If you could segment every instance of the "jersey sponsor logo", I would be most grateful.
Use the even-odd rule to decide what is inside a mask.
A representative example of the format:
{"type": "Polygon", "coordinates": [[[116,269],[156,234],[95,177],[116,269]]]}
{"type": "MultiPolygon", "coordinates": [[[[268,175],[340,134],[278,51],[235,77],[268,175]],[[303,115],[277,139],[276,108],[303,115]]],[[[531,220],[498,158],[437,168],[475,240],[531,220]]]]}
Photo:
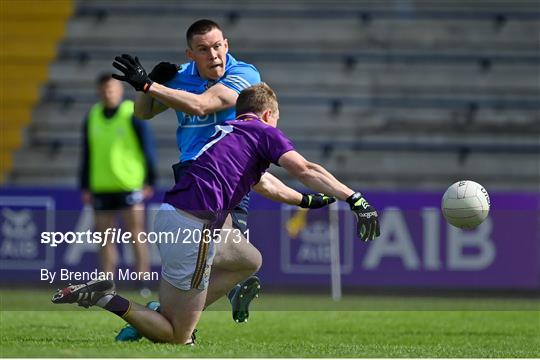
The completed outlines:
{"type": "Polygon", "coordinates": [[[204,127],[211,126],[217,124],[217,113],[213,113],[205,116],[200,116],[185,114],[180,126],[184,128],[189,128],[204,127]]]}

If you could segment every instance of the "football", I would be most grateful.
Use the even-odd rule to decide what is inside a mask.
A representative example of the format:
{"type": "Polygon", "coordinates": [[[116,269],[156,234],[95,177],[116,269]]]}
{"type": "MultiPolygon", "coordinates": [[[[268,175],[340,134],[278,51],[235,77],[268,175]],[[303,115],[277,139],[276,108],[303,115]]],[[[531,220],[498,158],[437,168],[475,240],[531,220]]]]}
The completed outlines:
{"type": "Polygon", "coordinates": [[[443,215],[448,223],[456,227],[464,229],[471,229],[482,223],[488,215],[490,208],[490,198],[483,186],[473,181],[468,180],[464,180],[455,183],[450,186],[443,195],[441,207],[443,215]]]}

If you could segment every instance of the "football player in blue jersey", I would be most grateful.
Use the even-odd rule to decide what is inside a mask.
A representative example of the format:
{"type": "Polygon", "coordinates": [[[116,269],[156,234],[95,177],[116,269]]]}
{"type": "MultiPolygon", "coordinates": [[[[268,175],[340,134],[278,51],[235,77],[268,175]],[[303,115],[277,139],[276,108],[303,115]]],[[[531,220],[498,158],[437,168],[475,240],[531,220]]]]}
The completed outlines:
{"type": "MultiPolygon", "coordinates": [[[[235,118],[235,104],[239,94],[244,89],[261,82],[260,74],[254,66],[235,59],[229,52],[228,42],[218,24],[210,20],[204,19],[195,21],[186,32],[187,44],[186,56],[192,61],[181,65],[164,62],[158,63],[148,75],[137,58],[126,54],[116,57],[113,66],[121,71],[124,75],[114,75],[117,79],[128,82],[140,93],[135,102],[135,116],[144,119],[150,119],[169,108],[173,109],[177,114],[178,122],[176,137],[180,155],[180,162],[172,166],[177,183],[214,131],[214,126],[235,118]]],[[[238,322],[245,322],[249,316],[248,305],[260,290],[259,278],[253,276],[231,290],[226,281],[210,283],[207,299],[209,304],[228,292],[233,308],[233,319],[238,322]]],[[[318,194],[301,194],[285,185],[269,173],[264,173],[256,191],[273,200],[309,208],[318,208],[333,202],[334,198],[318,194]]],[[[261,265],[261,257],[259,251],[250,243],[235,244],[234,248],[229,244],[222,244],[217,248],[217,253],[235,254],[235,268],[244,268],[246,272],[255,273],[261,265]]],[[[249,196],[248,194],[233,211],[225,226],[233,227],[245,233],[247,229],[247,215],[249,196]]],[[[120,334],[118,340],[134,338],[120,334]]],[[[132,328],[127,328],[123,333],[130,332],[132,328]]]]}

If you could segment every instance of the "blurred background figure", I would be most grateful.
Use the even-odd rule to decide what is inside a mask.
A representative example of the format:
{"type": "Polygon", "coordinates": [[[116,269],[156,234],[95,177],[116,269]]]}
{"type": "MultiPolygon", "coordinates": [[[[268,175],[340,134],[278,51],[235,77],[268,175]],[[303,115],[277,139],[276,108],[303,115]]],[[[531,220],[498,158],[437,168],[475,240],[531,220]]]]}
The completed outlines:
{"type": "MultiPolygon", "coordinates": [[[[155,151],[151,133],[146,123],[134,117],[133,113],[134,105],[131,100],[123,100],[124,86],[108,74],[103,74],[97,77],[97,90],[100,101],[92,106],[84,122],[82,140],[80,183],[83,204],[92,204],[95,212],[95,231],[102,232],[109,228],[117,228],[117,216],[121,215],[125,231],[132,233],[136,272],[146,272],[150,270],[149,254],[147,244],[138,242],[138,234],[144,230],[145,215],[143,201],[153,196],[155,177],[155,151]]],[[[100,247],[100,265],[102,271],[115,273],[118,263],[118,252],[115,244],[107,243],[100,247]]],[[[147,284],[140,282],[138,286],[142,296],[151,295],[147,284]]]]}

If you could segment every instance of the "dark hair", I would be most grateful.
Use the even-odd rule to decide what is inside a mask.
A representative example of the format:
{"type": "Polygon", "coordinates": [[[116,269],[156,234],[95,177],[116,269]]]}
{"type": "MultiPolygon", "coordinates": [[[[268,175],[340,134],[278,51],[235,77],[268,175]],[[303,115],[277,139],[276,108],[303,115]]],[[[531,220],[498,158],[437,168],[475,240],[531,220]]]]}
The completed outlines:
{"type": "Polygon", "coordinates": [[[108,82],[114,79],[111,73],[102,73],[98,75],[96,79],[96,84],[97,86],[101,86],[107,82],[108,82]]]}
{"type": "Polygon", "coordinates": [[[239,94],[236,104],[236,114],[238,115],[252,112],[260,116],[265,110],[270,109],[274,111],[277,111],[278,104],[277,97],[275,93],[270,86],[263,82],[246,88],[239,94]]]}
{"type": "Polygon", "coordinates": [[[219,25],[215,22],[211,20],[205,19],[200,19],[192,24],[188,29],[186,35],[187,43],[190,48],[191,46],[191,41],[195,35],[203,35],[209,32],[214,29],[222,30],[219,25]]]}

